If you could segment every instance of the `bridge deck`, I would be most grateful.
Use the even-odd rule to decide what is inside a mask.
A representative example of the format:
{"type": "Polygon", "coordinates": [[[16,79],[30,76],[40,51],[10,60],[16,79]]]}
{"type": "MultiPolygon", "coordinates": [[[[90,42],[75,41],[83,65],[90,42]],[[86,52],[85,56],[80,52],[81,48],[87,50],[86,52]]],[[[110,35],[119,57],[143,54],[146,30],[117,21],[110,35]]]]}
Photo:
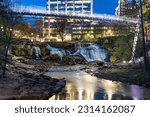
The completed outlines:
{"type": "Polygon", "coordinates": [[[23,7],[19,9],[13,7],[12,10],[14,14],[19,15],[37,16],[48,17],[59,17],[64,18],[79,19],[86,19],[99,22],[104,23],[104,22],[106,23],[121,24],[130,25],[134,25],[138,23],[139,23],[139,19],[132,18],[126,17],[119,17],[111,15],[101,14],[85,15],[87,14],[72,14],[68,15],[70,14],[58,13],[50,11],[52,12],[50,13],[49,13],[45,10],[33,8],[33,9],[26,7],[25,8],[23,7]]]}

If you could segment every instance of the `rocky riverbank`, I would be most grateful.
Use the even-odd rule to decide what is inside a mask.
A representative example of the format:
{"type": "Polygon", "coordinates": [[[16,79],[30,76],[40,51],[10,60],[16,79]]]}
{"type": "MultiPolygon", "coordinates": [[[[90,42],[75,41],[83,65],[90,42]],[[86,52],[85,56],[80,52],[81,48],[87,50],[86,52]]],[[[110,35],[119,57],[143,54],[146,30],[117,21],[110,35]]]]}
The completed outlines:
{"type": "MultiPolygon", "coordinates": [[[[46,63],[40,60],[36,61],[22,58],[12,58],[16,60],[12,60],[11,63],[7,64],[6,78],[0,78],[0,99],[4,99],[29,100],[46,100],[50,97],[56,94],[62,90],[62,88],[64,88],[66,83],[65,78],[59,79],[49,77],[44,75],[44,74],[46,70],[54,65],[58,65],[59,64],[48,62],[46,62],[46,63]]],[[[0,70],[1,73],[3,71],[1,70],[0,70]]]]}
{"type": "Polygon", "coordinates": [[[145,72],[143,66],[143,65],[136,64],[130,65],[132,64],[123,64],[121,63],[113,65],[114,64],[98,64],[97,62],[93,62],[88,64],[87,65],[85,69],[83,69],[83,70],[90,74],[102,79],[105,79],[113,81],[117,81],[129,84],[133,84],[142,86],[146,87],[150,87],[150,72],[145,72]]]}

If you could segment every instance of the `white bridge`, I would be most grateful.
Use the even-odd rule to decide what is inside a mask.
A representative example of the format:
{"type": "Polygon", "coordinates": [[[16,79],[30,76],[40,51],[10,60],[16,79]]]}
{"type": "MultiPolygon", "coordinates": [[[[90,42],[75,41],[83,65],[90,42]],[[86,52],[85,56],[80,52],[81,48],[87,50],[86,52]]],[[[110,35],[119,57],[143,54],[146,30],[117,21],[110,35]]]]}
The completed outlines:
{"type": "MultiPolygon", "coordinates": [[[[11,13],[18,15],[22,15],[35,16],[33,17],[38,16],[49,17],[53,17],[73,19],[85,19],[99,22],[103,23],[118,24],[133,25],[135,25],[139,23],[139,19],[126,17],[120,17],[111,15],[101,14],[85,15],[87,14],[68,14],[57,12],[52,12],[54,11],[48,12],[45,10],[32,7],[27,7],[21,6],[20,8],[14,7],[12,9],[13,12],[11,13]]],[[[9,14],[9,11],[8,12],[9,14]]]]}

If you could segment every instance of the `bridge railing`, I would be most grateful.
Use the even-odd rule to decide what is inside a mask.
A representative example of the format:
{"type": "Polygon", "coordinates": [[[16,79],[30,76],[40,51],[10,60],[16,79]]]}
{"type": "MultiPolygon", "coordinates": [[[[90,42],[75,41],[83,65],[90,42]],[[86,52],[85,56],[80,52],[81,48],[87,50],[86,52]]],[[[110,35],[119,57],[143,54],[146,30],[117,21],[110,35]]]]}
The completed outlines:
{"type": "Polygon", "coordinates": [[[111,15],[101,14],[95,14],[91,15],[87,14],[68,14],[61,12],[52,11],[50,12],[46,11],[46,9],[42,7],[28,6],[29,7],[21,6],[20,9],[16,8],[12,7],[14,8],[12,8],[13,12],[20,14],[27,15],[42,16],[46,16],[61,17],[67,17],[72,18],[87,19],[94,20],[102,22],[115,23],[131,24],[135,24],[134,25],[138,23],[139,23],[139,19],[132,18],[126,17],[120,17],[111,15]]]}

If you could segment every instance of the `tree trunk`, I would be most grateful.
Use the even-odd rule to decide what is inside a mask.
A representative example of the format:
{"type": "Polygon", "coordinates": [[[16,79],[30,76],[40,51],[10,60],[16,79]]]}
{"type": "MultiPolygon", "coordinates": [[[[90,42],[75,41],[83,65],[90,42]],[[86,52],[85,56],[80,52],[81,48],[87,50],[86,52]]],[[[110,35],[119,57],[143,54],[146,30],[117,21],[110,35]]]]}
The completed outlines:
{"type": "Polygon", "coordinates": [[[8,52],[11,42],[12,35],[12,31],[10,31],[9,40],[8,38],[8,43],[6,45],[6,50],[4,56],[4,62],[3,69],[2,78],[5,78],[6,66],[8,54],[8,52]]]}
{"type": "Polygon", "coordinates": [[[63,33],[59,32],[59,34],[63,43],[64,39],[63,33]]]}

